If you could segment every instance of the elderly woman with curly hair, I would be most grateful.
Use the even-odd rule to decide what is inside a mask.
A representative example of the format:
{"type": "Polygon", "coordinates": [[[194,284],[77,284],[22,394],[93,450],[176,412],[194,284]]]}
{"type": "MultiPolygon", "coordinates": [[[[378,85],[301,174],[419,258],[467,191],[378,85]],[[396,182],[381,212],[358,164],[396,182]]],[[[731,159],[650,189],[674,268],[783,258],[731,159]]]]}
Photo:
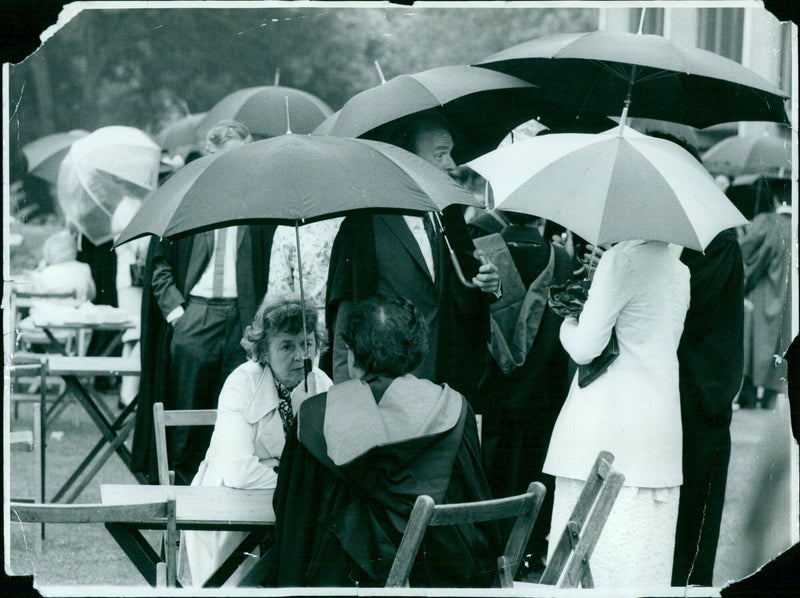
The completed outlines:
{"type": "MultiPolygon", "coordinates": [[[[273,503],[276,515],[275,544],[267,555],[265,586],[384,586],[416,497],[427,493],[438,503],[485,500],[491,497],[481,463],[475,416],[466,399],[445,384],[441,385],[411,375],[427,349],[427,332],[422,314],[406,299],[375,297],[356,305],[346,321],[343,337],[348,347],[351,378],[302,403],[294,432],[288,437],[273,503]]],[[[432,528],[426,535],[411,575],[411,586],[486,587],[493,582],[500,546],[496,524],[487,524],[432,528]]]]}
{"type": "MultiPolygon", "coordinates": [[[[304,305],[297,299],[281,298],[262,302],[251,325],[245,330],[242,342],[249,360],[234,370],[225,381],[219,397],[216,423],[206,456],[192,482],[192,486],[222,486],[246,489],[270,489],[276,487],[278,466],[288,432],[292,428],[299,403],[307,397],[328,389],[333,382],[320,370],[314,367],[307,377],[308,392],[303,384],[305,351],[315,359],[323,349],[326,336],[318,321],[316,308],[309,302],[304,305]],[[303,310],[308,333],[303,330],[303,310]]],[[[218,532],[188,531],[183,533],[178,575],[182,585],[202,586],[213,571],[228,557],[243,538],[244,532],[218,532]]]]}

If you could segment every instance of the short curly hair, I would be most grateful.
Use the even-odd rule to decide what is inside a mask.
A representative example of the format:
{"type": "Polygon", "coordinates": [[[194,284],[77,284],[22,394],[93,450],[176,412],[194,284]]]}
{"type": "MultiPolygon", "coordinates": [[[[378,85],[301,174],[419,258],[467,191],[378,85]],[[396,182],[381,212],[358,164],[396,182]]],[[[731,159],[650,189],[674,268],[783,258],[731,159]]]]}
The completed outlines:
{"type": "Polygon", "coordinates": [[[251,325],[247,326],[242,339],[241,344],[250,360],[255,361],[263,366],[268,364],[268,350],[270,340],[278,333],[282,332],[294,335],[303,331],[303,310],[305,314],[307,330],[314,335],[317,351],[322,354],[327,346],[327,335],[318,316],[318,310],[309,300],[303,304],[298,298],[288,297],[281,297],[269,300],[265,298],[262,302],[251,325]]]}
{"type": "Polygon", "coordinates": [[[215,124],[208,132],[206,136],[207,150],[216,149],[228,140],[235,138],[242,140],[247,140],[251,135],[249,129],[242,123],[238,121],[230,119],[224,119],[215,124]]]}
{"type": "Polygon", "coordinates": [[[401,297],[390,297],[376,296],[361,302],[355,306],[346,323],[343,332],[343,338],[354,355],[356,365],[365,370],[365,374],[381,374],[396,378],[412,371],[419,365],[428,348],[427,328],[423,317],[410,301],[401,297]]]}

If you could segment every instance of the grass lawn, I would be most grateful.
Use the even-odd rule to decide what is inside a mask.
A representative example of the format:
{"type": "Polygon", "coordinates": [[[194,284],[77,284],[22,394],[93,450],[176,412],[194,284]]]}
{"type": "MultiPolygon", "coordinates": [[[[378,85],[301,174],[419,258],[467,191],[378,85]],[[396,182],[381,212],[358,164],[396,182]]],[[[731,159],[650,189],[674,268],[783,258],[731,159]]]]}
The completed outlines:
{"type": "MultiPolygon", "coordinates": [[[[789,462],[779,454],[789,455],[788,401],[782,398],[774,411],[752,410],[734,412],[732,429],[733,445],[724,515],[715,573],[715,584],[719,585],[746,576],[791,543],[789,462]]],[[[98,525],[48,525],[41,556],[37,558],[32,548],[36,526],[11,523],[6,558],[6,571],[18,574],[35,574],[38,583],[45,585],[77,586],[86,584],[144,588],[146,584],[103,527],[98,525]]],[[[47,475],[48,497],[52,495],[101,435],[78,404],[73,403],[48,431],[50,438],[47,450],[47,475]]],[[[103,483],[135,483],[134,479],[115,454],[79,497],[78,502],[100,502],[99,485],[103,483]]],[[[11,497],[30,496],[33,467],[32,452],[10,452],[10,475],[11,497]]],[[[31,424],[30,409],[23,405],[18,419],[11,419],[11,429],[27,429],[31,424]]],[[[116,396],[108,395],[108,406],[116,405],[116,396]]],[[[157,534],[150,537],[155,542],[157,534]]]]}

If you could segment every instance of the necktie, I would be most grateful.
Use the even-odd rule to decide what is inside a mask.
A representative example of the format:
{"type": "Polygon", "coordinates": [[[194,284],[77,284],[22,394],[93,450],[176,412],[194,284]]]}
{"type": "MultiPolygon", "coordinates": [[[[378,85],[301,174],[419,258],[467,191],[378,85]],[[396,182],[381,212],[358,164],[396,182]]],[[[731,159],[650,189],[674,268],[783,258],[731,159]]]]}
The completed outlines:
{"type": "Polygon", "coordinates": [[[438,246],[439,240],[433,224],[431,214],[424,214],[422,218],[425,230],[430,243],[431,251],[433,258],[433,265],[434,269],[432,278],[436,279],[436,271],[438,255],[438,246]]]}
{"type": "Polygon", "coordinates": [[[225,251],[226,243],[227,229],[223,228],[218,230],[215,244],[214,259],[214,266],[212,288],[212,297],[222,297],[223,293],[225,251]]]}

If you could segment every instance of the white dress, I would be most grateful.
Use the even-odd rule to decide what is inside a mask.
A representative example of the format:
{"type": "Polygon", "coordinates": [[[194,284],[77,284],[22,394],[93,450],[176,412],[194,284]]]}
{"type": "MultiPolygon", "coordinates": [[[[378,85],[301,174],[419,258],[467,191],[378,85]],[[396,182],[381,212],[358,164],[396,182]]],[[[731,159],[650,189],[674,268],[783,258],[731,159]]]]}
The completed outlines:
{"type": "MultiPolygon", "coordinates": [[[[277,481],[276,468],[285,444],[283,425],[278,408],[279,398],[271,370],[252,361],[248,361],[235,369],[226,380],[219,397],[216,423],[206,456],[192,482],[192,486],[221,486],[245,489],[275,489],[277,481]]],[[[178,579],[183,587],[201,586],[216,569],[236,548],[246,536],[245,532],[186,531],[181,533],[178,579]]],[[[325,392],[333,384],[323,371],[314,368],[317,392],[325,392]]],[[[292,393],[293,408],[296,413],[303,398],[303,385],[301,383],[292,393]]]]}
{"type": "Polygon", "coordinates": [[[625,483],[591,559],[596,587],[662,585],[670,583],[679,490],[682,479],[682,441],[677,350],[690,297],[689,272],[665,243],[636,241],[621,242],[605,253],[598,265],[581,319],[566,318],[559,334],[564,347],[577,363],[588,363],[604,349],[614,329],[621,349],[618,357],[601,376],[584,388],[579,388],[576,376],[555,426],[543,470],[557,478],[550,538],[551,553],[600,450],[606,450],[615,455],[614,467],[625,475],[625,483]]]}

